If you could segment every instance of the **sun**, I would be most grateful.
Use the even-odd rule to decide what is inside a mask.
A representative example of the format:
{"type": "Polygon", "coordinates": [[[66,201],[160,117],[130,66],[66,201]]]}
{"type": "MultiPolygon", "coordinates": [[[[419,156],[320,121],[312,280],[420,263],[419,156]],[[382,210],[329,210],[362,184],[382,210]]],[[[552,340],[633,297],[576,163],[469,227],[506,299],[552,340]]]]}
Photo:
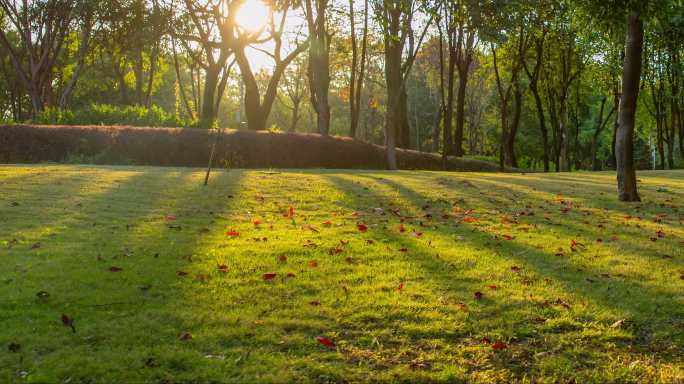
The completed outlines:
{"type": "Polygon", "coordinates": [[[263,28],[269,20],[271,10],[263,1],[257,0],[245,0],[239,9],[236,17],[236,21],[238,25],[248,31],[254,32],[263,28]]]}

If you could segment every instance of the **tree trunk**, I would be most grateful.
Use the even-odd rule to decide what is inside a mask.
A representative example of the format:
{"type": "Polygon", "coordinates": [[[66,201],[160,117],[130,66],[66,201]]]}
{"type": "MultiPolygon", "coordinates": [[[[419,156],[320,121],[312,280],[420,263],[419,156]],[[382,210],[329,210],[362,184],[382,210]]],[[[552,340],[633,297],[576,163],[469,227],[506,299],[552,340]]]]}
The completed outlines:
{"type": "Polygon", "coordinates": [[[623,91],[620,104],[619,123],[616,139],[616,150],[618,197],[620,201],[640,201],[637,189],[637,182],[634,161],[634,140],[635,118],[641,73],[643,45],[643,22],[638,13],[633,12],[628,19],[625,49],[625,55],[623,71],[623,91]]]}
{"type": "Polygon", "coordinates": [[[408,115],[408,97],[405,85],[400,90],[399,104],[397,106],[397,115],[398,119],[396,145],[400,148],[410,148],[410,125],[408,115]]]}
{"type": "Polygon", "coordinates": [[[200,117],[202,126],[209,128],[212,126],[216,118],[215,103],[215,96],[218,85],[221,68],[219,65],[211,65],[206,68],[205,75],[204,95],[203,95],[201,112],[200,117]]]}
{"type": "Polygon", "coordinates": [[[520,88],[519,84],[514,84],[514,111],[512,124],[511,124],[507,134],[506,141],[504,161],[506,166],[517,168],[518,166],[517,158],[515,154],[515,140],[520,123],[523,100],[522,90],[520,88]]]}
{"type": "Polygon", "coordinates": [[[446,91],[447,95],[444,114],[444,150],[447,156],[454,154],[453,125],[454,95],[455,71],[456,60],[455,59],[455,52],[452,52],[451,46],[449,46],[449,53],[446,77],[447,75],[447,87],[446,91]]]}
{"type": "Polygon", "coordinates": [[[440,126],[442,115],[442,108],[437,107],[437,110],[434,122],[433,123],[431,152],[437,153],[439,149],[440,131],[440,126]]]}
{"type": "Polygon", "coordinates": [[[559,154],[560,172],[570,172],[569,155],[569,148],[568,150],[569,142],[568,134],[569,112],[567,102],[567,97],[562,96],[560,100],[559,123],[559,139],[560,149],[559,154]]]}
{"type": "Polygon", "coordinates": [[[543,160],[544,172],[549,172],[550,170],[549,148],[548,145],[548,131],[546,126],[544,110],[542,101],[537,85],[530,84],[530,88],[533,94],[535,101],[539,123],[539,127],[541,132],[542,139],[543,153],[543,160]]]}
{"type": "Polygon", "coordinates": [[[603,125],[603,116],[607,99],[603,96],[599,113],[597,119],[595,131],[592,137],[591,147],[592,165],[592,171],[601,171],[601,166],[598,160],[598,156],[597,156],[599,140],[603,125]]]}
{"type": "Polygon", "coordinates": [[[305,5],[305,10],[309,34],[311,41],[309,47],[309,78],[312,104],[317,115],[317,124],[318,130],[321,135],[328,135],[330,126],[330,117],[329,94],[330,79],[329,50],[330,44],[329,39],[327,19],[327,8],[328,0],[315,0],[315,6],[316,10],[314,14],[312,0],[306,0],[305,5]]]}
{"type": "Polygon", "coordinates": [[[85,66],[85,57],[88,52],[89,48],[90,36],[92,28],[92,24],[88,16],[84,21],[84,25],[82,33],[80,37],[80,42],[77,59],[77,63],[69,81],[62,93],[59,102],[59,109],[65,109],[69,101],[71,95],[85,66]]]}
{"type": "Polygon", "coordinates": [[[465,101],[468,78],[467,67],[465,71],[459,70],[459,82],[456,105],[456,127],[454,135],[454,155],[461,158],[464,154],[463,145],[465,114],[465,101]]]}

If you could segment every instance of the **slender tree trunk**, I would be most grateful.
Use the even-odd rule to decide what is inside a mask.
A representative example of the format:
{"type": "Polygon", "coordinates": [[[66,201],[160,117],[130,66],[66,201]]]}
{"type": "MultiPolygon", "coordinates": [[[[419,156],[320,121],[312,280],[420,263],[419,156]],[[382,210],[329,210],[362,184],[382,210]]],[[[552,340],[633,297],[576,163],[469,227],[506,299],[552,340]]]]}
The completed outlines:
{"type": "Polygon", "coordinates": [[[597,156],[599,140],[600,136],[603,125],[603,116],[607,99],[603,96],[601,103],[599,114],[597,118],[596,127],[592,139],[591,145],[592,167],[592,171],[601,171],[601,166],[597,156]]]}
{"type": "Polygon", "coordinates": [[[514,86],[514,111],[512,124],[511,124],[506,138],[505,155],[505,165],[511,167],[517,168],[518,166],[517,158],[515,154],[515,140],[519,126],[521,117],[523,99],[522,90],[517,82],[514,86]]]}
{"type": "Polygon", "coordinates": [[[459,82],[456,105],[456,129],[454,135],[454,156],[460,157],[464,155],[463,144],[464,131],[465,113],[465,101],[468,79],[468,70],[466,69],[465,71],[459,70],[459,82]]]}
{"type": "Polygon", "coordinates": [[[456,66],[455,54],[452,50],[451,44],[449,44],[449,50],[447,71],[446,75],[447,79],[446,93],[447,95],[444,114],[444,149],[448,156],[454,154],[453,125],[454,95],[455,73],[455,64],[456,66]]]}
{"type": "Polygon", "coordinates": [[[437,153],[439,149],[440,131],[440,126],[442,115],[442,108],[438,106],[435,118],[433,123],[431,153],[437,153]]]}
{"type": "Polygon", "coordinates": [[[623,71],[623,91],[620,104],[618,132],[616,138],[616,149],[618,196],[620,201],[640,201],[637,189],[636,171],[634,164],[634,142],[635,118],[641,73],[644,31],[642,21],[639,14],[633,12],[628,19],[625,49],[625,57],[623,71]]]}
{"type": "Polygon", "coordinates": [[[369,17],[368,8],[368,0],[365,0],[364,17],[363,33],[362,37],[360,62],[358,66],[358,72],[356,63],[358,62],[356,40],[354,25],[354,19],[353,6],[354,0],[350,0],[350,16],[352,39],[353,58],[352,73],[353,87],[350,87],[350,106],[351,116],[350,137],[356,137],[361,113],[361,99],[365,73],[367,51],[368,33],[368,21],[369,17]]]}
{"type": "Polygon", "coordinates": [[[568,150],[569,142],[568,134],[569,114],[566,96],[561,96],[560,103],[559,119],[560,149],[559,155],[560,169],[561,172],[570,172],[569,155],[569,148],[568,150]]]}
{"type": "Polygon", "coordinates": [[[402,148],[410,148],[410,125],[408,115],[408,97],[406,87],[402,85],[400,92],[399,105],[397,106],[397,110],[399,121],[397,132],[397,136],[396,143],[397,147],[402,148]]]}
{"type": "Polygon", "coordinates": [[[549,172],[550,170],[549,148],[548,139],[548,131],[546,126],[544,110],[542,100],[536,83],[534,86],[530,85],[535,101],[540,131],[541,131],[543,152],[543,160],[544,172],[549,172]]]}
{"type": "Polygon", "coordinates": [[[194,112],[192,107],[191,107],[186,94],[180,70],[180,67],[175,46],[175,41],[176,40],[172,39],[173,54],[174,66],[176,76],[176,80],[178,84],[180,96],[189,118],[194,121],[194,112]]]}
{"type": "Polygon", "coordinates": [[[154,78],[156,74],[158,63],[158,52],[159,48],[158,46],[159,42],[155,42],[155,45],[150,56],[150,68],[148,76],[148,80],[146,89],[145,93],[144,102],[145,107],[150,108],[152,101],[152,94],[154,83],[154,78]]]}
{"type": "Polygon", "coordinates": [[[85,66],[85,57],[89,49],[90,36],[92,28],[92,24],[88,16],[84,22],[85,23],[80,39],[76,66],[67,85],[61,95],[59,102],[59,108],[64,110],[67,106],[71,95],[85,66]]]}

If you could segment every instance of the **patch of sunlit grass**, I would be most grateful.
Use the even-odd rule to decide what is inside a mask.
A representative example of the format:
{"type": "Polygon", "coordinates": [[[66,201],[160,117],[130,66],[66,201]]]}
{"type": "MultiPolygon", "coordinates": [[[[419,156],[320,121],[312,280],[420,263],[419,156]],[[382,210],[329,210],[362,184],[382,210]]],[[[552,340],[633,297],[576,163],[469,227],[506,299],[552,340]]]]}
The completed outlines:
{"type": "Polygon", "coordinates": [[[640,174],[643,204],[626,204],[615,202],[612,173],[500,175],[427,172],[245,171],[216,172],[207,188],[202,185],[202,170],[165,168],[56,166],[22,167],[0,166],[0,342],[8,352],[0,355],[0,381],[52,382],[229,381],[239,382],[434,381],[503,382],[515,381],[642,382],[682,380],[684,237],[682,204],[684,172],[660,172],[640,174]],[[63,313],[73,320],[75,333],[59,319],[63,313]]]}

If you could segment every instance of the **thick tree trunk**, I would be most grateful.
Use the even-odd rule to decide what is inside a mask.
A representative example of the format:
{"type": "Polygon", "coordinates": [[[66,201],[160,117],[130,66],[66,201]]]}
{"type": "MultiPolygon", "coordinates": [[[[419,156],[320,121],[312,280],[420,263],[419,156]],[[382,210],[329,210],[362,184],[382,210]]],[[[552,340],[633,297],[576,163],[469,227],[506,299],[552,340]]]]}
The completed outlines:
{"type": "Polygon", "coordinates": [[[29,95],[31,100],[32,112],[32,117],[35,118],[44,110],[44,102],[42,98],[42,93],[40,89],[35,89],[35,87],[31,87],[29,90],[29,95]]]}
{"type": "Polygon", "coordinates": [[[217,65],[210,65],[205,72],[205,81],[201,112],[200,117],[202,125],[208,128],[210,128],[216,118],[215,101],[216,90],[217,90],[221,68],[217,65]]]}
{"type": "Polygon", "coordinates": [[[317,115],[317,124],[318,130],[321,135],[328,135],[330,126],[329,88],[330,84],[329,47],[330,47],[327,20],[327,10],[328,0],[315,0],[315,12],[312,0],[306,0],[305,7],[307,21],[311,42],[309,46],[309,78],[312,104],[317,115]]]}
{"type": "Polygon", "coordinates": [[[616,150],[618,197],[620,201],[640,201],[637,189],[637,182],[634,161],[634,140],[635,118],[641,73],[643,45],[643,22],[638,13],[633,12],[628,19],[625,49],[625,55],[623,71],[623,91],[620,104],[619,123],[616,139],[616,150]]]}

